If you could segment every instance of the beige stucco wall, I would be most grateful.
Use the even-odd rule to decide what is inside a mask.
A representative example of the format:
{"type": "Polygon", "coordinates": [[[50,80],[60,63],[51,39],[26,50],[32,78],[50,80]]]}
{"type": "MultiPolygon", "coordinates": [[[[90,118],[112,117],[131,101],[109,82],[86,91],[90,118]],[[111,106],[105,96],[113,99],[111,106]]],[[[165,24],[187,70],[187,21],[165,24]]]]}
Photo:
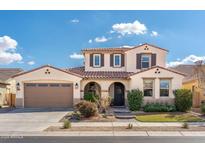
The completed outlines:
{"type": "Polygon", "coordinates": [[[147,53],[149,54],[154,53],[157,55],[156,60],[156,65],[163,67],[166,67],[166,61],[167,51],[157,48],[147,45],[149,49],[150,50],[144,50],[145,46],[145,45],[143,46],[129,50],[124,53],[125,62],[125,66],[123,67],[110,67],[110,52],[104,52],[104,66],[102,67],[97,68],[95,67],[90,67],[90,52],[86,52],[84,53],[85,59],[85,71],[120,71],[135,72],[140,71],[136,69],[136,54],[139,53],[147,53]]]}
{"type": "Polygon", "coordinates": [[[125,71],[125,67],[111,67],[110,64],[110,53],[103,53],[104,55],[104,66],[102,67],[90,67],[90,53],[85,53],[85,71],[125,71]]]}
{"type": "Polygon", "coordinates": [[[154,96],[152,97],[145,97],[144,100],[147,101],[158,101],[158,100],[163,102],[164,101],[168,101],[174,98],[173,91],[173,90],[180,89],[182,86],[182,79],[185,77],[181,75],[176,73],[171,72],[161,68],[158,68],[159,69],[160,73],[155,73],[157,69],[157,68],[153,68],[153,69],[147,71],[131,76],[131,79],[129,83],[129,89],[139,89],[143,91],[143,79],[147,78],[148,79],[150,78],[154,80],[154,96]],[[169,97],[160,97],[160,79],[166,79],[170,80],[170,93],[169,97]]]}
{"type": "MultiPolygon", "coordinates": [[[[117,79],[119,80],[107,79],[91,79],[87,80],[82,80],[81,83],[81,98],[83,98],[84,94],[84,89],[87,84],[91,82],[95,82],[99,84],[101,88],[101,97],[105,97],[109,96],[109,87],[115,82],[119,82],[123,84],[125,88],[125,101],[127,98],[127,93],[129,80],[123,80],[123,79],[121,80],[117,79]]],[[[112,94],[111,95],[112,97],[112,94]]]]}
{"type": "Polygon", "coordinates": [[[20,83],[20,90],[16,91],[16,106],[19,107],[23,107],[24,105],[24,99],[23,101],[24,95],[24,83],[45,83],[73,83],[73,89],[74,99],[74,103],[78,103],[75,101],[79,101],[80,99],[80,84],[81,78],[55,69],[48,67],[44,67],[42,68],[29,73],[27,73],[23,75],[15,77],[16,83],[20,83]],[[50,74],[45,74],[45,72],[48,68],[50,72],[50,74]],[[75,87],[76,82],[78,84],[78,88],[75,87]]]}
{"type": "Polygon", "coordinates": [[[136,54],[139,53],[146,53],[150,54],[151,53],[155,53],[157,55],[156,60],[156,64],[157,66],[166,67],[166,58],[167,52],[163,50],[156,48],[153,47],[148,45],[149,50],[144,50],[145,45],[143,46],[126,51],[126,57],[127,57],[125,61],[126,71],[129,72],[135,72],[140,71],[136,69],[136,54]]]}
{"type": "Polygon", "coordinates": [[[5,101],[6,87],[5,85],[0,85],[0,105],[2,105],[6,102],[5,101]]]}

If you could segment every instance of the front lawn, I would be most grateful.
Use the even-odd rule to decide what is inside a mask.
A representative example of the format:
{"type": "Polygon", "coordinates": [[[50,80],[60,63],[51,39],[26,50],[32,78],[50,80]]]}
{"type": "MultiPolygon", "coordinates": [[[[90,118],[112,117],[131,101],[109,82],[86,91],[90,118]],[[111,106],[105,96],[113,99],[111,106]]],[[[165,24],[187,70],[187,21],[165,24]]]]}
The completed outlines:
{"type": "Polygon", "coordinates": [[[189,113],[152,113],[154,114],[142,115],[138,115],[136,116],[136,120],[143,122],[201,122],[205,121],[205,120],[198,116],[193,115],[189,113]]]}

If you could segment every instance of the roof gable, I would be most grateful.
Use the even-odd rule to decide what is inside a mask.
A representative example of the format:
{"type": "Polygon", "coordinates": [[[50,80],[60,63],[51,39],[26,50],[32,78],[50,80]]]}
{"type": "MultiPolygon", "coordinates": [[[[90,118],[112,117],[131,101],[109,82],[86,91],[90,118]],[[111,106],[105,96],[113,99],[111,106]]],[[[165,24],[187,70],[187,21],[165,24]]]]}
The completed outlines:
{"type": "Polygon", "coordinates": [[[13,76],[13,78],[27,74],[33,72],[47,67],[50,68],[63,72],[69,74],[82,78],[82,76],[78,74],[71,72],[66,71],[62,69],[54,67],[50,65],[46,65],[39,67],[28,71],[17,74],[13,76]]]}
{"type": "Polygon", "coordinates": [[[166,68],[159,66],[155,66],[150,68],[137,72],[133,73],[129,76],[131,76],[142,73],[149,71],[153,69],[157,69],[157,68],[165,70],[170,72],[184,76],[185,76],[187,75],[181,72],[176,71],[168,68],[166,68]]]}

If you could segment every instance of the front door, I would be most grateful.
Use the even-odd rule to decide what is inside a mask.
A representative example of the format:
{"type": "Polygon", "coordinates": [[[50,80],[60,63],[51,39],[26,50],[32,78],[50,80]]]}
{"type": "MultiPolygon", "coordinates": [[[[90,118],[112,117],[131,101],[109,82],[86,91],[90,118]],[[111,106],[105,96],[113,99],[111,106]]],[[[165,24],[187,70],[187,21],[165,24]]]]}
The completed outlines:
{"type": "Polygon", "coordinates": [[[114,83],[114,106],[124,106],[124,85],[120,83],[114,83]]]}

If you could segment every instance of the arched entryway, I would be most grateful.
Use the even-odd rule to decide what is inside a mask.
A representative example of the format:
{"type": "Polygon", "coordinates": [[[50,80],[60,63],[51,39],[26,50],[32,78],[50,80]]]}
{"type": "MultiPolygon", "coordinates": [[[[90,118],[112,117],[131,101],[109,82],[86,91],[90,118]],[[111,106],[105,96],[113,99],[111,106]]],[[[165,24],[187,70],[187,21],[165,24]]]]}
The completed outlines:
{"type": "Polygon", "coordinates": [[[87,93],[93,93],[93,94],[98,96],[99,98],[101,95],[101,88],[99,84],[95,82],[90,82],[88,83],[87,83],[84,89],[84,95],[87,93]]]}
{"type": "Polygon", "coordinates": [[[111,96],[112,100],[111,106],[112,105],[113,106],[124,106],[125,104],[125,87],[122,83],[118,82],[115,82],[111,84],[109,88],[109,96],[111,96]]]}

